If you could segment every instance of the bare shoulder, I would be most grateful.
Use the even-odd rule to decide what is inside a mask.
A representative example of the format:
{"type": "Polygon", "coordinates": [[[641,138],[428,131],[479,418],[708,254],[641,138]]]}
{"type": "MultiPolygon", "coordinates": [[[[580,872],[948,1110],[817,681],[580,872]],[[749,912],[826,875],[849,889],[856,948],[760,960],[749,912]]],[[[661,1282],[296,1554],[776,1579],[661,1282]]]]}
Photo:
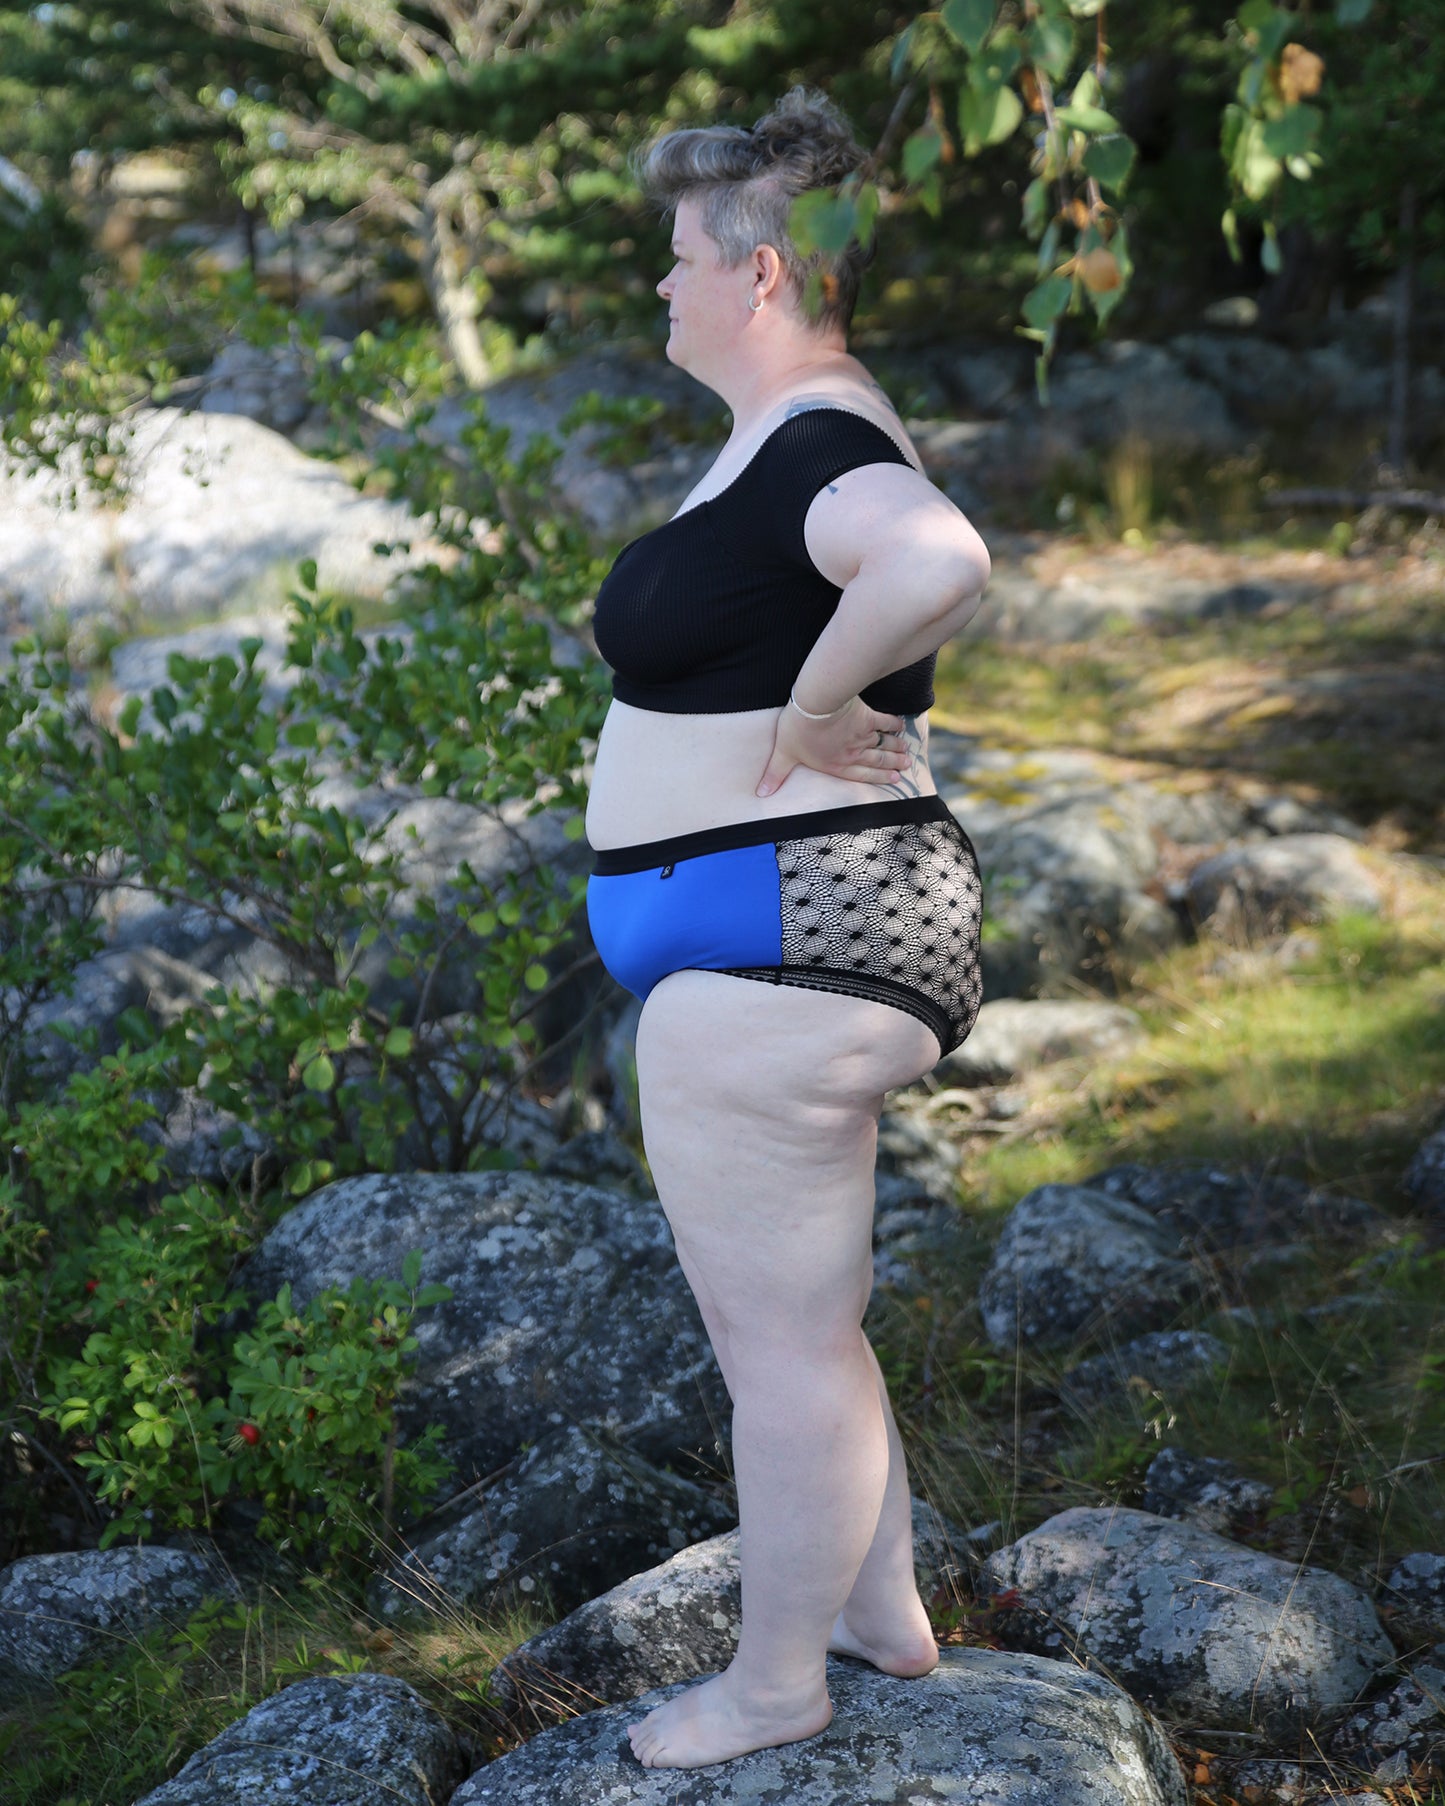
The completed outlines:
{"type": "Polygon", "coordinates": [[[856,359],[840,359],[836,373],[830,371],[825,381],[814,380],[809,387],[794,392],[778,405],[773,424],[778,424],[806,411],[817,409],[844,409],[858,414],[889,434],[916,469],[922,471],[922,461],[897,411],[883,388],[856,359]]]}

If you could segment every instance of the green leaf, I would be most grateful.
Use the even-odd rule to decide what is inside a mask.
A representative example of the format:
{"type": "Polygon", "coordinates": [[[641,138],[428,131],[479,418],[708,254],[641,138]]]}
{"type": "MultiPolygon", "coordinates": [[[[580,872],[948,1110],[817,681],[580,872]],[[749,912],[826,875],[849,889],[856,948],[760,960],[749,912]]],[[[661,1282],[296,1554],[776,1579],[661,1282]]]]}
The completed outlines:
{"type": "Polygon", "coordinates": [[[409,1291],[414,1291],[417,1287],[423,1260],[423,1251],[419,1249],[411,1249],[404,1258],[402,1268],[402,1281],[409,1291]]]}
{"type": "MultiPolygon", "coordinates": [[[[859,189],[856,199],[856,234],[861,245],[868,246],[873,240],[881,199],[877,184],[866,183],[859,189]]],[[[579,832],[581,828],[581,817],[573,817],[578,822],[579,832]]]]}
{"type": "Polygon", "coordinates": [[[1302,156],[1312,148],[1323,122],[1323,113],[1318,109],[1303,102],[1289,107],[1278,117],[1264,123],[1261,134],[1262,147],[1272,156],[1282,159],[1302,156]]]}
{"type": "Polygon", "coordinates": [[[909,24],[899,35],[894,45],[890,60],[890,80],[895,84],[900,81],[908,63],[917,27],[917,20],[909,24]]]}
{"type": "Polygon", "coordinates": [[[789,231],[799,251],[805,256],[814,254],[841,255],[853,241],[857,205],[850,196],[831,194],[824,190],[812,190],[799,195],[793,202],[789,217],[789,231]]]}
{"type": "Polygon", "coordinates": [[[1294,25],[1293,15],[1274,6],[1270,0],[1245,0],[1238,13],[1238,22],[1241,28],[1256,38],[1257,55],[1266,60],[1272,60],[1288,39],[1294,25]]]}
{"type": "Polygon", "coordinates": [[[524,973],[524,982],[529,991],[538,992],[545,988],[550,979],[545,966],[537,963],[529,964],[524,973]]]}
{"type": "Polygon", "coordinates": [[[1071,105],[1056,110],[1056,118],[1063,124],[1071,128],[1092,134],[1109,135],[1121,134],[1119,122],[1110,113],[1094,105],[1071,105]]]}
{"type": "Polygon", "coordinates": [[[1048,185],[1042,177],[1037,177],[1030,183],[1022,198],[1022,219],[1025,230],[1031,240],[1037,240],[1046,228],[1050,215],[1050,200],[1048,185]]]}
{"type": "Polygon", "coordinates": [[[1022,103],[1013,88],[1001,87],[983,92],[968,86],[961,91],[959,99],[959,122],[967,154],[972,155],[982,148],[1006,140],[1016,129],[1025,114],[1022,103]]]}
{"type": "Polygon", "coordinates": [[[996,15],[994,0],[947,0],[941,11],[942,22],[953,37],[972,55],[976,55],[982,47],[992,29],[996,15]]]}
{"type": "Polygon", "coordinates": [[[1086,147],[1083,158],[1083,166],[1086,173],[1100,183],[1101,187],[1117,192],[1122,190],[1126,184],[1136,157],[1135,145],[1122,132],[1094,138],[1086,147]]]}
{"type": "Polygon", "coordinates": [[[308,1089],[323,1093],[331,1091],[336,1084],[336,1075],[333,1063],[326,1055],[322,1054],[310,1062],[305,1068],[302,1074],[303,1085],[308,1089]]]}
{"type": "Polygon", "coordinates": [[[388,1031],[383,1043],[383,1052],[390,1057],[405,1058],[411,1053],[414,1042],[413,1031],[396,1025],[388,1031]]]}
{"type": "Polygon", "coordinates": [[[1041,15],[1033,20],[1028,29],[1028,40],[1032,62],[1055,80],[1060,80],[1067,72],[1073,57],[1074,35],[1072,24],[1067,18],[1041,15]]]}
{"type": "Polygon", "coordinates": [[[902,153],[902,165],[906,181],[911,184],[917,183],[942,160],[943,141],[936,129],[929,125],[913,133],[904,143],[902,153]]]}
{"type": "Polygon", "coordinates": [[[1071,278],[1059,273],[1046,278],[1025,296],[1021,310],[1028,325],[1036,329],[1046,328],[1063,315],[1072,297],[1073,285],[1071,278]]]}
{"type": "Polygon", "coordinates": [[[126,702],[118,719],[118,730],[128,738],[134,738],[143,707],[142,698],[133,695],[126,702]]]}
{"type": "Polygon", "coordinates": [[[1336,0],[1335,17],[1339,25],[1348,27],[1362,23],[1369,17],[1374,0],[1336,0]]]}
{"type": "Polygon", "coordinates": [[[1265,225],[1265,234],[1261,249],[1261,264],[1265,271],[1272,275],[1278,275],[1282,269],[1282,258],[1275,228],[1271,221],[1265,225]]]}

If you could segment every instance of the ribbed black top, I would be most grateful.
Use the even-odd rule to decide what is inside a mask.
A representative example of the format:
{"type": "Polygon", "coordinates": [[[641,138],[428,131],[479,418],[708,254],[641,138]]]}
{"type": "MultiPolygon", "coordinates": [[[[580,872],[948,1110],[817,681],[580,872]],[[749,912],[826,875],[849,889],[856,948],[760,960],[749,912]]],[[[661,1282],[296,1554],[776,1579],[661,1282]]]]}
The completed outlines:
{"type": "MultiPolygon", "coordinates": [[[[803,530],[808,508],[823,486],[845,472],[871,463],[910,463],[888,432],[848,409],[818,406],[791,416],[768,436],[743,471],[721,492],[623,547],[596,598],[594,630],[599,651],[613,670],[613,694],[637,708],[670,713],[723,713],[782,706],[814,643],[835,611],[841,590],[818,571],[807,553],[803,530]]],[[[913,716],[932,706],[935,654],[881,678],[862,691],[863,700],[879,711],[913,716]]]]}

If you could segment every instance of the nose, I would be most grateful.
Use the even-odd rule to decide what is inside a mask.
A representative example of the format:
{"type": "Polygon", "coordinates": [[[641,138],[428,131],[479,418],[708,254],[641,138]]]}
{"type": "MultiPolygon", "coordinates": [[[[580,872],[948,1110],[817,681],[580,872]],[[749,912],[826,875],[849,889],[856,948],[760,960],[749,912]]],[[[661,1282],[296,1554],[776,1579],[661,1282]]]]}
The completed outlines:
{"type": "Polygon", "coordinates": [[[669,274],[660,280],[656,286],[656,291],[660,298],[669,301],[671,293],[671,271],[669,274]]]}

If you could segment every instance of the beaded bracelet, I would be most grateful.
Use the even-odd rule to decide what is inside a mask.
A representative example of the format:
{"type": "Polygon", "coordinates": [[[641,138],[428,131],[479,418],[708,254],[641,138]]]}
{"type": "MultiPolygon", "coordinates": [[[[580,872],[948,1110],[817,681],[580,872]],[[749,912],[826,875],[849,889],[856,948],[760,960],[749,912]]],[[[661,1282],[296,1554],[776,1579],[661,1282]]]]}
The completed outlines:
{"type": "Polygon", "coordinates": [[[799,714],[808,720],[821,721],[832,719],[846,710],[853,699],[851,697],[832,711],[822,714],[816,714],[805,709],[797,702],[795,693],[790,691],[790,701],[799,714]]]}

